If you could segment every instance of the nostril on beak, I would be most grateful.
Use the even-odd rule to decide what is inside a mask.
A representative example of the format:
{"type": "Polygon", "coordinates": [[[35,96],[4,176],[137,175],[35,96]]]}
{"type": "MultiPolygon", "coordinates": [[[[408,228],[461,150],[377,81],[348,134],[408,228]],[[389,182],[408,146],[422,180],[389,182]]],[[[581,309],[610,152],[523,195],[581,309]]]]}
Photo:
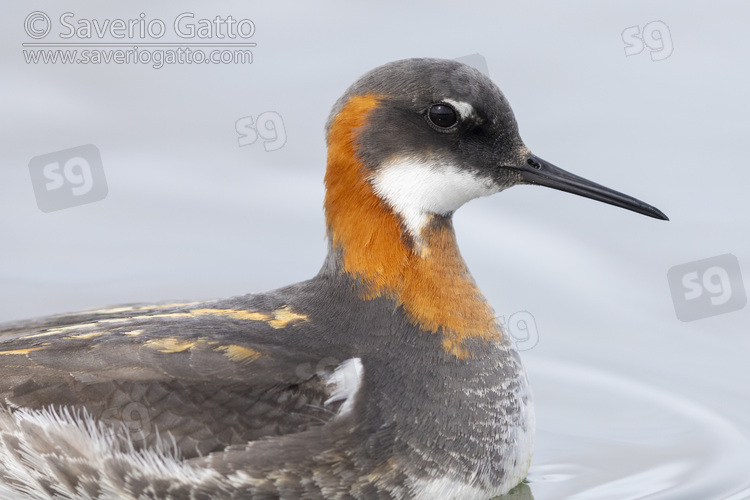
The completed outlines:
{"type": "Polygon", "coordinates": [[[541,164],[535,160],[531,158],[526,159],[526,163],[535,169],[539,169],[541,168],[541,164]]]}

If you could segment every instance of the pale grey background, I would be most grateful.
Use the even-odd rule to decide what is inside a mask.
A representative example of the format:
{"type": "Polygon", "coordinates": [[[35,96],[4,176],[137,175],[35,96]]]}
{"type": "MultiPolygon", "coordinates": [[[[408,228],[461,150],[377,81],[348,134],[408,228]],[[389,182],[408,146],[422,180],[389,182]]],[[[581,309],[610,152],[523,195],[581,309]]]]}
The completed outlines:
{"type": "Polygon", "coordinates": [[[458,212],[455,223],[464,258],[499,315],[525,310],[535,315],[539,345],[523,353],[536,392],[539,430],[531,485],[535,498],[749,498],[747,472],[750,461],[750,308],[685,324],[676,318],[666,274],[671,266],[732,252],[750,276],[750,207],[747,138],[750,131],[748,5],[738,2],[517,3],[503,2],[386,2],[358,5],[343,1],[289,4],[230,2],[170,5],[135,2],[113,6],[72,2],[4,3],[0,20],[0,232],[0,322],[125,302],[212,298],[270,289],[313,276],[320,267],[325,250],[322,204],[325,157],[323,126],[333,101],[362,73],[390,60],[419,56],[454,58],[480,52],[514,108],[524,140],[536,154],[571,171],[654,204],[673,219],[666,223],[542,187],[516,187],[497,196],[472,202],[458,212]],[[168,25],[179,13],[252,19],[257,26],[252,65],[180,65],[154,69],[149,65],[26,65],[22,53],[24,19],[31,10],[44,10],[53,20],[69,10],[78,18],[162,18],[168,25]],[[100,149],[110,192],[104,201],[46,214],[37,208],[27,166],[31,157],[90,143],[100,149]],[[266,153],[261,142],[239,148],[235,121],[271,110],[283,117],[288,140],[282,149],[266,153]],[[647,51],[626,58],[622,30],[658,20],[667,23],[674,47],[670,58],[652,63],[647,51]]]}

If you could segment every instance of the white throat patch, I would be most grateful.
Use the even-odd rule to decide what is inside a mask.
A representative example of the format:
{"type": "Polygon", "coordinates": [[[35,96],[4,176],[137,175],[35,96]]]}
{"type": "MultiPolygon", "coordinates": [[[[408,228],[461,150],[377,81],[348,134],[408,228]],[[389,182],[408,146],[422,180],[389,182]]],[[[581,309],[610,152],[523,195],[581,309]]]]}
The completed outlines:
{"type": "Polygon", "coordinates": [[[432,214],[447,215],[453,212],[465,203],[475,198],[490,195],[501,190],[491,179],[482,179],[469,172],[452,165],[416,160],[412,158],[398,158],[382,165],[371,179],[376,194],[390,205],[401,217],[408,230],[414,238],[419,238],[422,230],[432,214]]]}

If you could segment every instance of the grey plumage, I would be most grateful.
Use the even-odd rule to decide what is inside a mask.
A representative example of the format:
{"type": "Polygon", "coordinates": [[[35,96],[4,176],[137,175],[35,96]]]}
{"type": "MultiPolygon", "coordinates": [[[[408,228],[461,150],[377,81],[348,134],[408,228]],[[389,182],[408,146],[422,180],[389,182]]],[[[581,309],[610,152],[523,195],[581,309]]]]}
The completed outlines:
{"type": "Polygon", "coordinates": [[[519,356],[474,282],[458,250],[450,217],[464,202],[522,183],[545,185],[665,219],[656,208],[566,172],[532,154],[522,142],[513,113],[501,91],[484,74],[454,61],[414,59],[387,64],[361,77],[335,105],[327,124],[329,151],[325,206],[330,250],[322,269],[313,279],[271,292],[200,303],[124,306],[0,325],[0,495],[24,494],[32,498],[311,499],[486,499],[506,492],[526,477],[533,448],[534,415],[529,386],[519,356]]]}
{"type": "Polygon", "coordinates": [[[2,330],[2,350],[43,348],[20,355],[4,355],[0,369],[0,389],[9,409],[0,414],[0,462],[6,482],[37,497],[82,498],[229,498],[289,498],[411,498],[415,478],[461,474],[456,479],[487,476],[487,488],[514,454],[516,431],[528,394],[516,354],[505,346],[481,345],[487,359],[462,361],[440,351],[438,336],[421,333],[395,312],[389,300],[361,301],[343,278],[323,272],[313,280],[267,294],[175,307],[58,316],[36,321],[31,328],[7,327],[2,330]],[[366,376],[350,414],[336,418],[341,401],[325,404],[334,390],[325,382],[339,363],[360,356],[366,376]],[[283,307],[305,317],[276,330],[266,322],[212,316],[172,317],[198,310],[253,311],[269,315],[283,307]],[[247,363],[227,357],[220,347],[227,345],[246,346],[263,355],[247,363]],[[173,338],[178,331],[180,341],[197,343],[191,347],[153,341],[173,338]],[[160,352],[158,346],[169,347],[172,352],[160,352]],[[201,340],[218,343],[201,347],[201,340]],[[498,421],[507,421],[505,428],[497,428],[498,421]]]}

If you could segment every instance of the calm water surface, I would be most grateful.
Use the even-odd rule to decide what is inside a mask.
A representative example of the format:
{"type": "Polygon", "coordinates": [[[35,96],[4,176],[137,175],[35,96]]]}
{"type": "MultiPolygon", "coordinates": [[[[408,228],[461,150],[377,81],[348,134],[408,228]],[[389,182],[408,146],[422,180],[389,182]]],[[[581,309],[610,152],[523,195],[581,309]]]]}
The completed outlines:
{"type": "Polygon", "coordinates": [[[750,441],[732,422],[688,400],[599,369],[537,357],[526,364],[533,381],[537,413],[537,443],[534,461],[526,482],[501,499],[550,499],[592,500],[607,499],[715,499],[738,500],[750,498],[750,441]]]}

